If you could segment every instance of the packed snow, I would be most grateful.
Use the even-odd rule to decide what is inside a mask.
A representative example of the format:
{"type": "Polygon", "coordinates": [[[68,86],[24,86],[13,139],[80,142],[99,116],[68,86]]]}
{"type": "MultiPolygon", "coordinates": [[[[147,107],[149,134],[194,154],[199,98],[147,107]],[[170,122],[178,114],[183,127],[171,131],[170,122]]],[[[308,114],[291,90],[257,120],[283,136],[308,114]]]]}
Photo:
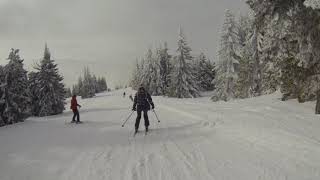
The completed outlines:
{"type": "MultiPolygon", "coordinates": [[[[320,180],[320,117],[314,114],[314,103],[298,104],[295,100],[284,102],[279,100],[281,94],[268,95],[250,99],[227,102],[211,102],[209,97],[190,99],[178,99],[159,97],[153,97],[158,115],[162,122],[158,123],[153,113],[149,112],[151,126],[148,135],[144,134],[143,120],[140,125],[140,132],[133,138],[134,128],[134,116],[132,116],[124,128],[120,126],[130,112],[132,104],[130,99],[122,96],[123,91],[117,91],[99,94],[95,98],[83,100],[77,99],[81,105],[80,114],[83,124],[69,124],[72,116],[71,110],[66,110],[62,115],[40,118],[29,118],[26,122],[0,128],[0,180],[7,180],[176,180],[282,180],[320,180]]],[[[126,90],[128,94],[134,94],[132,90],[126,90]]]]}

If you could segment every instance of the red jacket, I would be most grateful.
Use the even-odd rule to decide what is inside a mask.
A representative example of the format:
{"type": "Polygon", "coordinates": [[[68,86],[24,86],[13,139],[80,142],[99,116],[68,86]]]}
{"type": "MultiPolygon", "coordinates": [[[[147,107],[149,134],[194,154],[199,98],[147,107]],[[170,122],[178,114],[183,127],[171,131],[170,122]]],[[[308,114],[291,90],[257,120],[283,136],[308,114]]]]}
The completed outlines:
{"type": "Polygon", "coordinates": [[[75,110],[77,110],[78,105],[77,101],[75,97],[72,97],[71,104],[71,105],[70,109],[75,110]]]}

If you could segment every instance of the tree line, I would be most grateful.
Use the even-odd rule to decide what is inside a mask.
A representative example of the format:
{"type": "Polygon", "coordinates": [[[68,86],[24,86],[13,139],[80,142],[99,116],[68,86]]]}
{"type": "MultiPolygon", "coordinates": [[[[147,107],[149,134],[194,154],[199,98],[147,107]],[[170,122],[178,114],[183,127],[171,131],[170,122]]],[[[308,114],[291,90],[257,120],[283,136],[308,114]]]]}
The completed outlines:
{"type": "Polygon", "coordinates": [[[295,98],[300,102],[317,100],[316,113],[320,113],[320,88],[319,84],[320,64],[320,6],[318,0],[246,0],[250,10],[248,14],[237,17],[228,9],[225,14],[225,20],[223,24],[217,63],[216,65],[207,60],[203,53],[197,57],[192,56],[191,49],[188,45],[184,34],[180,31],[178,42],[178,47],[175,55],[170,55],[166,44],[152,52],[150,48],[143,59],[137,61],[130,85],[135,89],[141,85],[145,86],[152,95],[161,95],[182,98],[198,97],[203,90],[214,90],[214,95],[210,98],[214,101],[228,101],[232,99],[254,97],[272,93],[279,90],[282,94],[282,101],[295,98]]]}
{"type": "Polygon", "coordinates": [[[78,78],[78,82],[72,87],[72,91],[68,90],[70,95],[78,95],[82,97],[83,98],[90,98],[94,97],[96,93],[101,93],[99,92],[107,91],[108,89],[107,83],[105,77],[98,77],[97,79],[97,76],[91,73],[88,67],[85,67],[83,71],[83,75],[78,78]]]}
{"type": "Polygon", "coordinates": [[[225,20],[222,30],[221,44],[219,54],[219,59],[216,69],[216,78],[214,81],[216,87],[214,96],[211,98],[215,101],[222,100],[226,101],[236,98],[245,98],[258,96],[271,93],[280,90],[283,95],[282,100],[297,98],[299,102],[303,102],[317,99],[316,113],[320,113],[320,89],[319,85],[320,53],[320,9],[319,5],[312,0],[276,0],[272,1],[266,0],[246,0],[251,10],[249,14],[236,19],[234,14],[230,11],[226,11],[225,20]]]}
{"type": "Polygon", "coordinates": [[[37,116],[46,116],[59,114],[63,112],[65,103],[65,87],[63,83],[63,78],[59,73],[57,65],[54,60],[51,59],[51,55],[47,46],[45,46],[44,57],[33,67],[36,70],[28,73],[24,68],[23,60],[19,54],[19,49],[12,49],[8,57],[8,63],[4,66],[0,66],[0,125],[10,124],[24,121],[27,118],[32,115],[37,116]]]}
{"type": "Polygon", "coordinates": [[[192,54],[192,50],[188,44],[182,29],[180,29],[176,54],[170,55],[167,43],[164,43],[163,47],[156,48],[155,50],[149,49],[144,57],[137,61],[134,70],[130,83],[130,86],[137,90],[139,86],[144,86],[151,95],[160,95],[181,98],[190,98],[199,97],[201,91],[209,91],[214,89],[213,79],[215,78],[215,64],[208,59],[203,53],[195,57],[192,54]]]}
{"type": "Polygon", "coordinates": [[[71,92],[70,88],[66,88],[63,82],[63,77],[60,75],[58,67],[54,60],[51,58],[51,54],[47,45],[45,45],[44,54],[41,60],[34,65],[34,71],[28,72],[24,67],[23,60],[19,54],[19,49],[11,49],[11,50],[7,59],[8,63],[4,66],[0,66],[0,126],[21,122],[31,116],[40,116],[40,117],[60,114],[64,111],[66,98],[72,95],[79,95],[85,98],[92,97],[96,93],[107,90],[107,86],[106,79],[103,77],[96,78],[96,76],[91,74],[88,68],[85,67],[83,79],[79,77],[79,83],[74,86],[72,92],[71,92]]]}

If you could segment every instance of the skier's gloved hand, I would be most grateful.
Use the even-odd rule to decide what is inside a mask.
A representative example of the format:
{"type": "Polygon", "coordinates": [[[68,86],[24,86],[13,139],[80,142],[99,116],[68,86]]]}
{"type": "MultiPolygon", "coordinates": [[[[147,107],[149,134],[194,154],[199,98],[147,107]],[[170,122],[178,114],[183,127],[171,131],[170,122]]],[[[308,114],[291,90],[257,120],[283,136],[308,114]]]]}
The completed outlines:
{"type": "Polygon", "coordinates": [[[136,111],[136,108],[134,107],[133,106],[132,111],[136,111]]]}
{"type": "Polygon", "coordinates": [[[153,103],[151,105],[152,109],[156,108],[155,107],[153,103]]]}

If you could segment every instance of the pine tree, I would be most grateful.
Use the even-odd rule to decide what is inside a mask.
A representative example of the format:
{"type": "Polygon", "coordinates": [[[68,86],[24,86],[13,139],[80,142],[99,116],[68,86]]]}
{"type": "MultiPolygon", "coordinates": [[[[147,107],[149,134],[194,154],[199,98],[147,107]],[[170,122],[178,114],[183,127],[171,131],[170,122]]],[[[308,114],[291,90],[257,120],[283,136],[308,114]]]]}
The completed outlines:
{"type": "Polygon", "coordinates": [[[44,56],[40,63],[36,68],[37,72],[30,75],[32,83],[35,83],[30,87],[32,87],[33,97],[34,104],[38,110],[34,115],[39,116],[43,116],[54,115],[62,113],[64,109],[66,92],[63,82],[63,77],[59,73],[58,67],[54,60],[51,59],[51,55],[47,46],[45,46],[44,56]]]}
{"type": "Polygon", "coordinates": [[[161,48],[160,48],[156,50],[155,57],[153,57],[151,62],[150,69],[151,67],[150,75],[151,80],[149,89],[149,93],[154,96],[163,95],[163,90],[161,76],[161,72],[160,74],[161,68],[160,64],[161,56],[161,48]]]}
{"type": "Polygon", "coordinates": [[[27,71],[23,67],[23,60],[20,58],[18,49],[11,49],[11,51],[8,58],[9,62],[4,68],[5,80],[6,87],[4,88],[5,94],[4,100],[5,108],[3,114],[5,123],[10,124],[23,121],[30,116],[30,106],[31,101],[30,96],[28,85],[27,71]]]}
{"type": "Polygon", "coordinates": [[[145,59],[142,62],[142,69],[140,79],[141,77],[141,84],[139,84],[139,86],[142,85],[150,94],[150,88],[152,81],[153,62],[153,54],[151,49],[148,49],[145,59]]]}
{"type": "Polygon", "coordinates": [[[5,78],[4,69],[0,64],[0,126],[6,125],[5,124],[4,117],[5,101],[5,87],[6,89],[5,78]]]}
{"type": "Polygon", "coordinates": [[[138,61],[140,60],[136,60],[136,62],[135,67],[133,72],[131,82],[130,80],[130,85],[134,90],[138,90],[139,87],[141,83],[141,77],[143,69],[143,67],[142,67],[140,62],[138,61]]]}
{"type": "Polygon", "coordinates": [[[77,95],[80,95],[81,96],[83,88],[83,80],[81,76],[78,78],[78,82],[76,88],[77,86],[77,95]]]}
{"type": "Polygon", "coordinates": [[[184,34],[183,33],[181,27],[180,30],[178,42],[178,47],[177,51],[178,55],[174,58],[175,62],[174,67],[171,74],[171,82],[170,93],[169,95],[173,97],[184,98],[191,98],[200,96],[199,90],[197,86],[196,79],[194,75],[195,74],[194,70],[192,66],[193,61],[193,57],[191,55],[191,49],[188,45],[184,34]]]}
{"type": "Polygon", "coordinates": [[[204,54],[205,53],[201,53],[197,59],[195,66],[196,66],[196,78],[198,81],[199,87],[204,91],[209,91],[214,90],[214,86],[213,81],[215,77],[215,67],[214,63],[210,62],[204,54]]]}
{"type": "Polygon", "coordinates": [[[93,83],[91,74],[88,67],[84,68],[84,75],[81,89],[80,90],[80,94],[82,98],[91,98],[95,96],[95,90],[94,83],[93,83]]]}
{"type": "Polygon", "coordinates": [[[254,87],[258,87],[257,86],[254,81],[254,73],[258,72],[254,70],[255,66],[254,67],[255,63],[254,55],[257,51],[257,45],[254,39],[254,29],[253,20],[249,17],[251,16],[241,16],[239,20],[238,27],[237,29],[238,33],[237,33],[239,38],[238,47],[239,63],[239,67],[238,78],[236,86],[236,91],[235,96],[238,98],[246,98],[250,97],[255,96],[256,92],[254,91],[254,87]]]}
{"type": "Polygon", "coordinates": [[[278,73],[272,68],[267,68],[271,62],[274,67],[278,67],[282,73],[281,76],[281,91],[285,93],[283,98],[284,100],[288,97],[298,97],[299,102],[315,99],[316,96],[320,94],[318,92],[320,61],[320,50],[320,35],[319,26],[318,26],[320,17],[318,1],[314,0],[299,1],[291,1],[287,3],[281,0],[276,0],[271,2],[267,0],[246,0],[250,7],[255,13],[255,22],[258,32],[264,34],[264,40],[261,51],[260,60],[263,64],[261,75],[262,85],[275,84],[271,82],[276,78],[271,77],[278,73]],[[265,75],[268,69],[272,69],[271,73],[265,75]],[[291,77],[290,74],[296,75],[301,73],[301,75],[291,77]],[[271,78],[264,78],[270,76],[271,78]]]}
{"type": "Polygon", "coordinates": [[[28,81],[31,97],[31,105],[32,103],[31,110],[31,114],[34,115],[38,116],[39,115],[40,107],[39,101],[40,97],[39,95],[38,97],[38,93],[40,89],[39,86],[39,79],[38,81],[39,73],[37,72],[30,72],[28,75],[29,79],[28,81]]]}
{"type": "Polygon", "coordinates": [[[65,89],[66,94],[65,97],[68,98],[72,97],[72,93],[70,88],[69,87],[65,89]]]}
{"type": "Polygon", "coordinates": [[[221,45],[219,53],[219,61],[216,68],[216,77],[214,81],[216,87],[214,96],[212,98],[213,101],[217,101],[222,100],[227,101],[231,99],[235,98],[235,88],[238,77],[238,68],[239,60],[238,62],[239,57],[236,53],[238,38],[235,20],[234,15],[230,11],[226,11],[225,20],[223,27],[223,32],[221,40],[221,45]]]}
{"type": "Polygon", "coordinates": [[[100,85],[101,91],[107,91],[108,89],[108,87],[107,82],[105,77],[101,77],[99,83],[100,81],[99,85],[100,83],[99,87],[100,85]]]}
{"type": "Polygon", "coordinates": [[[172,56],[170,54],[169,56],[167,44],[166,42],[164,45],[164,48],[161,48],[158,52],[158,56],[160,63],[159,61],[160,69],[160,80],[161,94],[163,95],[168,94],[168,91],[170,83],[170,76],[169,76],[171,72],[172,68],[171,61],[172,56]]]}
{"type": "Polygon", "coordinates": [[[72,95],[79,95],[80,93],[79,94],[79,89],[78,84],[74,85],[72,87],[72,95]]]}

